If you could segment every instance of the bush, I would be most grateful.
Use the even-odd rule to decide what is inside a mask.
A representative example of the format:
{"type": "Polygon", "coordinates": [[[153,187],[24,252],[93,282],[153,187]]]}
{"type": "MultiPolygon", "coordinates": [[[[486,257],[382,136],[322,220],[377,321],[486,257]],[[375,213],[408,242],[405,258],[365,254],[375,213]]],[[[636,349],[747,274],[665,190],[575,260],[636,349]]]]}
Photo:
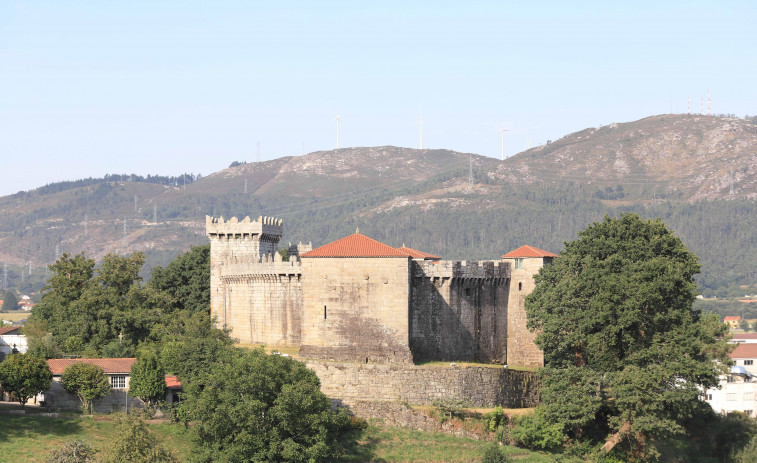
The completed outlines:
{"type": "Polygon", "coordinates": [[[178,461],[171,451],[165,448],[159,440],[151,434],[144,422],[135,414],[119,414],[116,418],[116,430],[104,452],[100,463],[120,463],[124,462],[137,463],[173,463],[178,461]]]}
{"type": "Polygon", "coordinates": [[[470,405],[466,399],[454,399],[448,398],[446,399],[437,399],[431,404],[439,409],[443,413],[442,422],[447,419],[451,419],[454,417],[461,417],[463,413],[463,409],[470,405]]]}
{"type": "Polygon", "coordinates": [[[508,421],[508,417],[499,405],[490,412],[484,415],[484,419],[488,430],[491,432],[496,432],[502,427],[506,425],[508,421]]]}
{"type": "Polygon", "coordinates": [[[86,463],[93,462],[96,451],[85,442],[80,440],[75,440],[65,443],[61,448],[53,450],[47,458],[46,463],[86,463]]]}
{"type": "Polygon", "coordinates": [[[741,450],[735,453],[732,459],[733,463],[751,463],[757,461],[757,436],[754,436],[741,450]]]}
{"type": "Polygon", "coordinates": [[[500,445],[495,443],[491,443],[485,450],[481,463],[508,463],[511,461],[507,455],[503,452],[500,445]]]}
{"type": "Polygon", "coordinates": [[[563,431],[563,426],[559,424],[548,424],[539,413],[533,415],[520,417],[515,422],[515,426],[511,431],[511,435],[516,445],[534,450],[552,450],[561,447],[565,438],[563,431]]]}

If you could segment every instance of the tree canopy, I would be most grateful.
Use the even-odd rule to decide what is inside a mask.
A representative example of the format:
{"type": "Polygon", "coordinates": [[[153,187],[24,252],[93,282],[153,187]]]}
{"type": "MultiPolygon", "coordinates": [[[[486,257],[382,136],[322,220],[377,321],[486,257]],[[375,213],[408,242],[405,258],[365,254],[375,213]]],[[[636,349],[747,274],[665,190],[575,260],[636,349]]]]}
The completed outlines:
{"type": "Polygon", "coordinates": [[[156,403],[165,397],[165,371],[159,361],[157,356],[152,352],[146,352],[139,357],[137,361],[132,367],[130,377],[129,395],[136,397],[151,405],[156,403]]]}
{"type": "Polygon", "coordinates": [[[320,384],[316,375],[301,363],[278,355],[268,355],[260,348],[255,350],[233,349],[204,379],[189,384],[181,404],[189,410],[191,418],[195,423],[192,429],[197,450],[196,461],[317,462],[333,461],[339,454],[338,432],[347,428],[348,420],[343,412],[332,412],[328,398],[319,390],[320,384]]]}
{"type": "Polygon", "coordinates": [[[45,360],[36,356],[25,354],[15,354],[10,356],[4,361],[0,363],[0,385],[6,391],[12,393],[23,407],[28,399],[48,390],[52,381],[52,375],[45,360]]]}
{"type": "Polygon", "coordinates": [[[92,412],[92,401],[99,398],[103,397],[109,393],[111,389],[109,381],[102,368],[92,364],[80,362],[71,365],[66,368],[61,376],[61,380],[64,387],[69,393],[76,394],[82,402],[82,408],[88,412],[92,412]]]}
{"type": "Polygon", "coordinates": [[[536,289],[525,299],[529,328],[538,331],[536,343],[544,351],[545,367],[539,372],[542,383],[540,413],[548,422],[561,424],[568,437],[581,440],[608,440],[605,448],[608,452],[622,440],[636,454],[654,455],[651,439],[685,433],[683,423],[697,411],[700,387],[715,387],[726,363],[728,348],[723,336],[726,330],[715,315],[704,315],[693,309],[696,287],[694,276],[699,270],[698,258],[659,220],[644,220],[630,213],[593,224],[579,234],[580,238],[565,244],[565,249],[552,265],[544,266],[536,277],[536,289]]]}

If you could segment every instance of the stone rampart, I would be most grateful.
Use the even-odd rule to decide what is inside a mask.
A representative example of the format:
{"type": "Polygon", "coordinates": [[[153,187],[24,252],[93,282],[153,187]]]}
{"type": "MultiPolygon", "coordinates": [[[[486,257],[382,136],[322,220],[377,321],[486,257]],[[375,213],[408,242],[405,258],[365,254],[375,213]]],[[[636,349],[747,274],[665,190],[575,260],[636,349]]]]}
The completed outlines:
{"type": "Polygon", "coordinates": [[[413,268],[413,276],[427,278],[460,278],[483,279],[500,279],[505,280],[510,277],[510,264],[499,261],[451,261],[447,260],[437,261],[419,261],[415,260],[413,268]]]}
{"type": "Polygon", "coordinates": [[[407,402],[411,404],[430,405],[437,399],[466,400],[474,407],[493,407],[498,405],[508,408],[534,407],[538,402],[538,383],[534,373],[500,368],[476,367],[423,367],[395,364],[365,364],[341,362],[327,362],[310,360],[305,363],[321,380],[321,389],[329,398],[338,399],[347,404],[370,398],[370,400],[407,402]]]}

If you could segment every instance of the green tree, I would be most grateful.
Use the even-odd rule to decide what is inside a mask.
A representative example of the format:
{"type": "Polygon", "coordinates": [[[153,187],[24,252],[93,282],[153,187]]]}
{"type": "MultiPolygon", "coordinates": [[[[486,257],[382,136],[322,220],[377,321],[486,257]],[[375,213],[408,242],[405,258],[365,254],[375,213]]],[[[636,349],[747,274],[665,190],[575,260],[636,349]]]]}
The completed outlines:
{"type": "Polygon", "coordinates": [[[749,323],[746,319],[742,318],[739,323],[739,325],[740,329],[746,332],[748,332],[750,328],[750,324],[749,323]]]}
{"type": "Polygon", "coordinates": [[[165,398],[165,372],[159,362],[157,355],[151,352],[147,352],[140,356],[131,369],[129,395],[140,399],[149,405],[153,405],[165,398]]]}
{"type": "Polygon", "coordinates": [[[5,391],[12,393],[23,407],[27,400],[49,389],[52,381],[52,375],[45,360],[35,356],[26,354],[13,354],[0,364],[0,384],[5,391]]]}
{"type": "Polygon", "coordinates": [[[10,290],[7,290],[4,295],[2,306],[0,309],[4,311],[12,310],[16,310],[18,305],[18,300],[14,292],[10,290]]]}
{"type": "Polygon", "coordinates": [[[150,432],[144,422],[134,414],[119,414],[116,418],[116,427],[114,435],[109,438],[109,443],[103,451],[99,462],[104,463],[170,463],[178,461],[174,455],[150,432]]]}
{"type": "Polygon", "coordinates": [[[210,245],[192,247],[190,251],[183,254],[175,259],[166,267],[156,267],[152,269],[152,274],[149,285],[161,292],[166,293],[169,297],[174,310],[187,310],[191,312],[204,311],[209,313],[210,305],[210,245]]]}
{"type": "Polygon", "coordinates": [[[103,397],[109,393],[111,389],[108,378],[101,367],[87,363],[79,362],[71,365],[65,369],[61,377],[62,384],[69,393],[76,394],[82,402],[82,410],[88,413],[92,413],[92,401],[99,398],[103,397]]]}
{"type": "Polygon", "coordinates": [[[692,307],[696,286],[692,277],[700,270],[697,258],[658,220],[646,221],[631,213],[590,225],[575,241],[566,243],[564,252],[536,276],[536,289],[525,299],[529,328],[539,332],[535,343],[544,350],[545,366],[540,372],[542,401],[538,410],[547,422],[561,425],[570,438],[581,440],[607,440],[603,450],[609,453],[617,443],[626,442],[632,454],[650,459],[655,456],[652,440],[684,433],[683,422],[692,416],[697,408],[700,387],[715,387],[727,364],[728,346],[723,339],[726,329],[716,315],[703,315],[692,307]]]}
{"type": "Polygon", "coordinates": [[[505,454],[501,447],[498,443],[491,443],[485,449],[481,463],[508,463],[512,460],[505,454]]]}
{"type": "Polygon", "coordinates": [[[341,449],[337,439],[340,430],[346,429],[348,421],[345,414],[333,412],[325,395],[319,390],[320,384],[315,374],[299,362],[276,355],[266,355],[262,349],[252,350],[234,349],[209,375],[188,385],[181,407],[187,407],[195,423],[192,429],[198,461],[315,462],[333,461],[340,453],[341,449]]]}

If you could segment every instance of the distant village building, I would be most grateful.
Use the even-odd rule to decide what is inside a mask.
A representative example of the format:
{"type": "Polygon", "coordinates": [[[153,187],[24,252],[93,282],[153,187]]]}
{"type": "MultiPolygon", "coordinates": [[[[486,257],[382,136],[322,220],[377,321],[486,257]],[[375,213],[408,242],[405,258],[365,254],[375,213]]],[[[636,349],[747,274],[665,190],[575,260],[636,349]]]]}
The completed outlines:
{"type": "Polygon", "coordinates": [[[724,319],[724,323],[728,325],[731,330],[738,329],[742,318],[741,316],[725,316],[724,319]]]}
{"type": "Polygon", "coordinates": [[[728,355],[734,363],[729,373],[721,379],[720,389],[708,389],[704,391],[704,400],[709,403],[716,412],[727,414],[736,411],[742,412],[753,417],[757,408],[757,342],[745,342],[740,344],[728,355]]]}

